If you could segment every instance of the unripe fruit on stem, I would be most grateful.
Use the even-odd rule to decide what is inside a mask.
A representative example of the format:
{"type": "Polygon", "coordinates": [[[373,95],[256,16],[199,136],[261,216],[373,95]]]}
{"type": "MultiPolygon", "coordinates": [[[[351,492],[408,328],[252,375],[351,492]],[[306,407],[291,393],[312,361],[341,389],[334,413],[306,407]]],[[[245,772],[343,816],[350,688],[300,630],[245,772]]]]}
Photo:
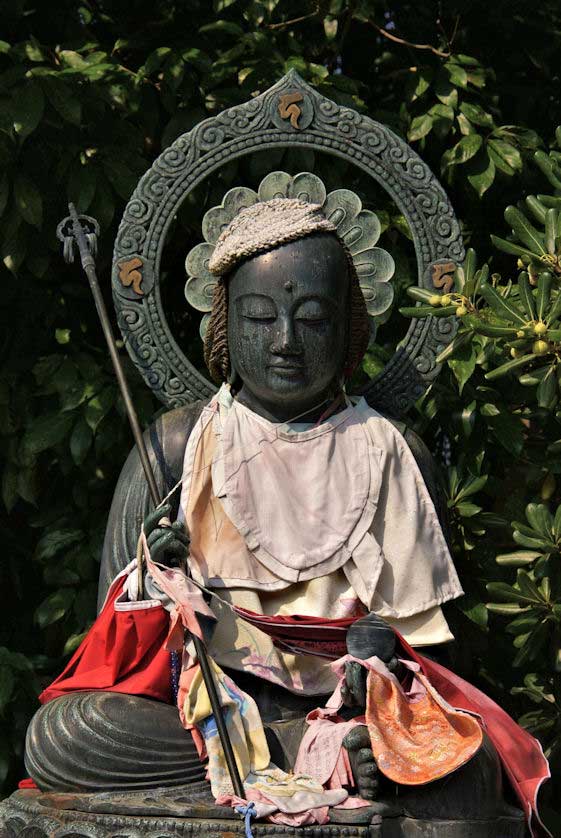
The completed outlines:
{"type": "Polygon", "coordinates": [[[541,500],[546,501],[550,500],[554,493],[556,488],[556,481],[554,475],[549,471],[542,484],[541,490],[540,492],[541,500]]]}
{"type": "Polygon", "coordinates": [[[533,345],[532,349],[534,354],[541,355],[545,354],[549,351],[550,345],[547,341],[541,340],[536,340],[533,345]]]}
{"type": "Polygon", "coordinates": [[[540,321],[534,325],[534,332],[537,336],[541,336],[545,334],[547,331],[547,325],[544,323],[540,321]]]}
{"type": "Polygon", "coordinates": [[[467,308],[463,305],[461,305],[457,307],[456,312],[456,316],[461,317],[465,316],[468,312],[467,313],[467,308]]]}
{"type": "Polygon", "coordinates": [[[451,299],[450,295],[444,295],[440,297],[440,304],[443,306],[447,306],[451,304],[451,299]]]}
{"type": "Polygon", "coordinates": [[[428,301],[431,306],[435,306],[440,305],[441,299],[440,295],[432,295],[429,299],[428,301]]]}
{"type": "Polygon", "coordinates": [[[510,356],[514,359],[520,357],[520,353],[516,348],[512,347],[510,350],[510,356]]]}
{"type": "Polygon", "coordinates": [[[524,331],[522,330],[518,330],[516,334],[517,334],[517,337],[521,339],[525,337],[526,336],[524,331]]]}

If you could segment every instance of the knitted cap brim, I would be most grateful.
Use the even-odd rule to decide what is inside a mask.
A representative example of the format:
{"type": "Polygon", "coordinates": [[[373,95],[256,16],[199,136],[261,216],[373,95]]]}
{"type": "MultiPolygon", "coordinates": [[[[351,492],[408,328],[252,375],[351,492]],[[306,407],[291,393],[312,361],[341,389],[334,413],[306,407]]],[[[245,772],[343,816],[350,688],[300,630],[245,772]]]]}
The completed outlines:
{"type": "Polygon", "coordinates": [[[317,232],[335,232],[336,226],[325,217],[320,206],[291,198],[276,198],[269,201],[257,203],[242,210],[221,234],[209,262],[209,269],[215,276],[223,276],[231,272],[239,263],[248,258],[269,251],[278,246],[300,239],[317,232]]]}

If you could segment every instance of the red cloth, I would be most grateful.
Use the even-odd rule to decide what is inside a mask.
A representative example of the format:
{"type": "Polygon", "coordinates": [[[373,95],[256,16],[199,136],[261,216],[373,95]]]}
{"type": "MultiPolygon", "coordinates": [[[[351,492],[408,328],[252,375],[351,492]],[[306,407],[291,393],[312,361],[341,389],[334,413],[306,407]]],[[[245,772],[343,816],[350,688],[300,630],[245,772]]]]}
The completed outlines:
{"type": "Polygon", "coordinates": [[[289,616],[271,616],[261,615],[239,607],[234,607],[234,611],[243,619],[256,627],[272,638],[275,646],[295,653],[316,655],[334,660],[347,654],[346,641],[347,629],[356,621],[357,617],[342,618],[331,620],[326,619],[299,615],[289,616]]]}
{"type": "Polygon", "coordinates": [[[23,790],[36,790],[39,788],[34,781],[30,778],[23,778],[18,784],[18,789],[23,790]]]}
{"type": "Polygon", "coordinates": [[[44,703],[70,692],[89,690],[104,690],[145,696],[173,704],[170,670],[170,654],[164,647],[170,624],[168,612],[162,606],[126,611],[115,611],[114,605],[123,588],[126,576],[122,575],[115,580],[110,589],[104,607],[85,638],[61,674],[39,695],[39,700],[44,703]]]}

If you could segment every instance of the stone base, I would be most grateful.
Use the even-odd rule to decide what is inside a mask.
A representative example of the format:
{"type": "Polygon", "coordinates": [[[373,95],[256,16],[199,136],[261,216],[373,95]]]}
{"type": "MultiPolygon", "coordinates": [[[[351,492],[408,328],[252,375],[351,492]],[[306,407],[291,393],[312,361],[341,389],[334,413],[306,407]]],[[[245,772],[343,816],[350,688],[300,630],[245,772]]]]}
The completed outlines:
{"type": "MultiPolygon", "coordinates": [[[[230,808],[215,806],[205,782],[171,789],[152,789],[139,792],[111,792],[92,794],[64,793],[45,793],[29,790],[18,791],[0,805],[0,838],[149,838],[196,838],[233,838],[245,835],[243,821],[230,808]]],[[[526,826],[522,813],[512,809],[503,816],[490,820],[453,821],[449,820],[422,820],[400,815],[381,814],[373,808],[334,812],[329,825],[296,828],[253,821],[252,828],[254,838],[340,838],[440,838],[527,838],[526,826]]]]}

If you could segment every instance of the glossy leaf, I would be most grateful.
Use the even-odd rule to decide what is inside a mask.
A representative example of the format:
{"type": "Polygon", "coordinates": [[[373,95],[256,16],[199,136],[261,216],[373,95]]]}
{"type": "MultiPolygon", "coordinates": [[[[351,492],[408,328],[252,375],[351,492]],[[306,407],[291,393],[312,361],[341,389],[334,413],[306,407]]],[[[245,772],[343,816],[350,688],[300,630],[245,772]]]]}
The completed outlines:
{"type": "Polygon", "coordinates": [[[489,155],[488,150],[483,149],[470,161],[467,179],[479,197],[482,197],[492,185],[495,178],[496,169],[495,164],[489,155]]]}
{"type": "Polygon", "coordinates": [[[531,288],[528,277],[528,274],[525,270],[519,273],[518,284],[519,296],[525,308],[529,320],[534,320],[536,316],[536,308],[531,288]]]}
{"type": "Polygon", "coordinates": [[[35,615],[35,620],[39,627],[42,629],[60,620],[67,614],[73,603],[75,598],[75,592],[68,588],[63,588],[58,590],[45,599],[36,610],[35,615]]]}
{"type": "Polygon", "coordinates": [[[504,141],[490,138],[487,143],[487,147],[490,158],[498,170],[509,176],[521,171],[523,167],[522,160],[520,153],[516,147],[504,141]]]}
{"type": "Polygon", "coordinates": [[[519,550],[513,552],[500,554],[496,558],[496,562],[501,565],[517,567],[533,563],[538,558],[542,555],[540,552],[529,550],[519,550]]]}
{"type": "Polygon", "coordinates": [[[35,227],[40,228],[42,224],[43,212],[41,195],[32,180],[22,173],[18,173],[14,182],[14,194],[16,206],[19,212],[25,221],[35,227]]]}
{"type": "Polygon", "coordinates": [[[524,245],[528,248],[530,252],[545,256],[546,251],[544,241],[544,237],[515,206],[508,206],[504,213],[505,220],[511,225],[513,231],[524,245]]]}
{"type": "Polygon", "coordinates": [[[423,138],[425,136],[432,130],[433,124],[433,118],[428,114],[424,114],[414,118],[412,121],[407,134],[409,141],[413,142],[423,138]]]}
{"type": "Polygon", "coordinates": [[[452,166],[461,164],[466,162],[476,155],[482,146],[483,140],[481,136],[477,134],[471,134],[462,138],[450,151],[446,152],[444,159],[447,166],[452,166]]]}

